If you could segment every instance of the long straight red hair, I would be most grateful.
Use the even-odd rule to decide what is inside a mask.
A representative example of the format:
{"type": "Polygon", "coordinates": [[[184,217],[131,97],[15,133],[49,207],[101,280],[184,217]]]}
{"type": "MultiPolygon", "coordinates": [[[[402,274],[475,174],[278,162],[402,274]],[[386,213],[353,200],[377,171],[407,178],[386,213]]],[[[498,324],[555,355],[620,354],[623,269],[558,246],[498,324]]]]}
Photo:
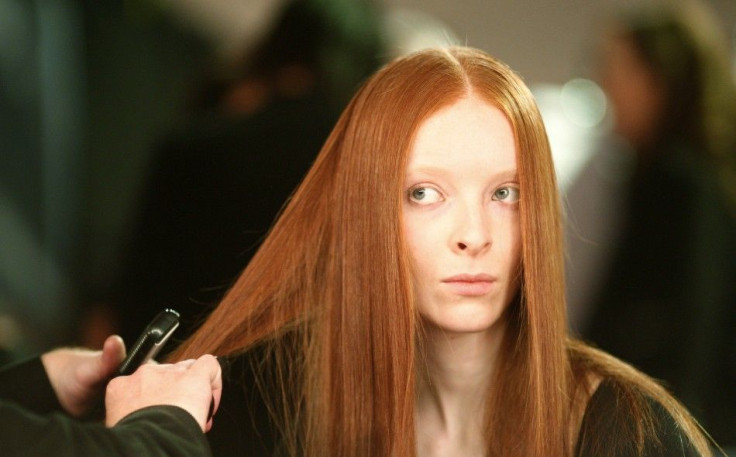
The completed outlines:
{"type": "MultiPolygon", "coordinates": [[[[562,233],[555,173],[543,122],[528,87],[506,65],[477,50],[461,47],[423,51],[394,60],[366,82],[348,105],[305,178],[291,198],[254,258],[203,326],[176,351],[172,358],[190,358],[206,352],[231,356],[265,344],[276,374],[263,382],[283,442],[290,455],[362,457],[415,457],[414,420],[416,345],[421,342],[420,324],[412,297],[410,267],[401,228],[401,199],[407,156],[419,126],[433,113],[472,93],[500,109],[507,116],[515,135],[521,196],[522,277],[519,295],[507,312],[508,326],[492,389],[487,398],[486,432],[489,455],[559,456],[571,454],[581,409],[574,407],[576,384],[584,377],[572,370],[566,337],[562,233]]],[[[585,348],[573,352],[586,357],[585,348]]]]}

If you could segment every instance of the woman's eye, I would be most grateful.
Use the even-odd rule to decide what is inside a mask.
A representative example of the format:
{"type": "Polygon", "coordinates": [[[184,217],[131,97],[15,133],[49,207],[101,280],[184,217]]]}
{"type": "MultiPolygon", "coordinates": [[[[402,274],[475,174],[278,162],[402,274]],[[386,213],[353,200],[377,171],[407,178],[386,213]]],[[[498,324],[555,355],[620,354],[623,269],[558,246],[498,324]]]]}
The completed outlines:
{"type": "Polygon", "coordinates": [[[408,193],[409,200],[416,203],[425,204],[430,204],[438,202],[443,200],[441,193],[436,189],[432,187],[423,186],[419,186],[410,189],[408,193]]]}
{"type": "Polygon", "coordinates": [[[520,190],[516,187],[511,186],[507,186],[498,189],[494,192],[493,196],[493,200],[508,202],[518,202],[520,194],[520,190]]]}

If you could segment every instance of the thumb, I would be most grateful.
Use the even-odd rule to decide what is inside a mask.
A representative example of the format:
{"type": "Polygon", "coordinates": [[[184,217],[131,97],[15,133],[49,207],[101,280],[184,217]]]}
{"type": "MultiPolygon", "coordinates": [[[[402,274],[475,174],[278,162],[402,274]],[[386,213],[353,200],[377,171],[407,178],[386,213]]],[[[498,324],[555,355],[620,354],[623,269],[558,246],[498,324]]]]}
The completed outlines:
{"type": "Polygon", "coordinates": [[[117,370],[124,359],[126,354],[126,350],[124,342],[120,336],[116,335],[110,335],[105,341],[103,345],[102,354],[100,358],[100,363],[99,372],[105,378],[110,378],[117,370]]]}
{"type": "Polygon", "coordinates": [[[79,365],[77,374],[78,378],[83,385],[92,386],[108,379],[112,378],[125,356],[125,346],[122,338],[116,335],[112,335],[107,338],[103,345],[102,351],[85,363],[79,365]]]}

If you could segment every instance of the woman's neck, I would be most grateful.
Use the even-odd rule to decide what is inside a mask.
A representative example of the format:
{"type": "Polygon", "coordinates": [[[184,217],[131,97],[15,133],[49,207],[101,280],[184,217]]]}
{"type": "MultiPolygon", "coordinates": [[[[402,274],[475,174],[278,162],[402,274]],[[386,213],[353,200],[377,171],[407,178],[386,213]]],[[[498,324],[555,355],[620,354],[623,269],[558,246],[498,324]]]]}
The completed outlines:
{"type": "Polygon", "coordinates": [[[450,334],[438,329],[427,329],[418,363],[416,417],[419,455],[423,457],[435,455],[485,455],[485,443],[482,432],[488,395],[504,330],[500,324],[493,328],[481,333],[450,334]]]}

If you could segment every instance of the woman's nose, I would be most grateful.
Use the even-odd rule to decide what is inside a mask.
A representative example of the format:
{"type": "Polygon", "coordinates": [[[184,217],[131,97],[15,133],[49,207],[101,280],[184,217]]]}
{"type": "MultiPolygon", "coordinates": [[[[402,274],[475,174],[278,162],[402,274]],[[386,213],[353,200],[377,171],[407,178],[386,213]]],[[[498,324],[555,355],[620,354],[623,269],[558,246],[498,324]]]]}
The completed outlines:
{"type": "Polygon", "coordinates": [[[481,207],[477,205],[464,205],[457,213],[458,218],[452,242],[453,248],[458,252],[463,252],[472,255],[476,255],[486,250],[491,246],[492,242],[490,226],[487,216],[481,207]]]}

